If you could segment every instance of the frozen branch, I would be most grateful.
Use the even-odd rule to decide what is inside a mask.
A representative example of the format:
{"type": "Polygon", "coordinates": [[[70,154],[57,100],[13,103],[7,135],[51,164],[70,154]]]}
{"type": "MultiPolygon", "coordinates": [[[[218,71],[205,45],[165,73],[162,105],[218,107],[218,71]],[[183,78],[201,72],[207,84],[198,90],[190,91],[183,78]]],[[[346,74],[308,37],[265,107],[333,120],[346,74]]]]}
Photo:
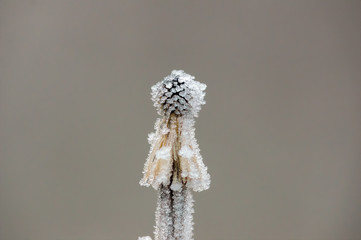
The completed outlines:
{"type": "Polygon", "coordinates": [[[174,70],[171,74],[152,87],[152,99],[158,112],[162,117],[156,121],[154,133],[149,134],[148,140],[151,146],[148,157],[144,166],[143,175],[140,184],[144,186],[151,186],[158,191],[158,200],[156,213],[155,240],[191,240],[193,235],[193,201],[191,190],[198,191],[202,191],[208,189],[210,184],[210,177],[203,162],[195,136],[194,119],[205,102],[204,100],[206,85],[195,81],[193,76],[185,73],[181,70],[174,70]]]}

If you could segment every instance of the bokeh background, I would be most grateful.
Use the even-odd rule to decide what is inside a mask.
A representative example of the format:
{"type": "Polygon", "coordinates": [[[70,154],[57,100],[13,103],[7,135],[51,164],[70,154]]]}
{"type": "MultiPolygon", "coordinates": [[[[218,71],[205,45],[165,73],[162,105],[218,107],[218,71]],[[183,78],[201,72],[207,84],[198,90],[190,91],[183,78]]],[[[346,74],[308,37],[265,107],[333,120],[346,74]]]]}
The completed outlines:
{"type": "Polygon", "coordinates": [[[361,2],[357,0],[308,0],[292,1],[270,0],[214,1],[165,1],[141,0],[134,1],[60,0],[0,0],[0,240],[130,240],[153,232],[156,191],[138,185],[149,146],[146,139],[157,117],[150,99],[150,87],[174,69],[183,69],[208,85],[205,105],[196,124],[196,132],[202,155],[212,177],[211,189],[195,194],[195,240],[361,240],[361,2]]]}

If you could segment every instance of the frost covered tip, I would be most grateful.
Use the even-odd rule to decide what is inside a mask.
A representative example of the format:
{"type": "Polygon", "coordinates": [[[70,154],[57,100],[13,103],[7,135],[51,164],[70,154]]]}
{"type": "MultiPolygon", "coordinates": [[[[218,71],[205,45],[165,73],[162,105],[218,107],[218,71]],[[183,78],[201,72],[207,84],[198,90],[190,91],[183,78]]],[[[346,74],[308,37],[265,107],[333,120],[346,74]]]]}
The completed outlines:
{"type": "Polygon", "coordinates": [[[194,76],[189,75],[182,70],[173,70],[170,75],[167,76],[161,81],[156,84],[151,88],[152,92],[151,94],[154,105],[157,109],[159,115],[168,116],[173,113],[177,115],[189,115],[197,117],[202,105],[205,104],[204,98],[205,94],[206,84],[204,84],[194,80],[194,76]]]}

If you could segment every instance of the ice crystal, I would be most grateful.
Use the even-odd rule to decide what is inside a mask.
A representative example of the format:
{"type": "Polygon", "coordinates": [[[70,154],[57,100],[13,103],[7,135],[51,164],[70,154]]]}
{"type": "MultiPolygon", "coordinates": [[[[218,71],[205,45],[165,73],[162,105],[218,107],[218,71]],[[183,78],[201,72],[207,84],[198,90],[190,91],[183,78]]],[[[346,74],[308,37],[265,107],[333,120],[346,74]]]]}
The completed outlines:
{"type": "Polygon", "coordinates": [[[205,104],[204,100],[206,85],[202,83],[195,81],[194,77],[181,70],[173,70],[171,74],[156,84],[152,88],[152,99],[158,112],[162,117],[157,120],[155,124],[155,132],[148,135],[148,141],[151,146],[148,156],[144,166],[143,175],[140,184],[144,186],[151,186],[158,191],[158,198],[156,214],[155,240],[191,240],[193,233],[193,200],[191,190],[196,191],[202,191],[208,189],[210,184],[210,177],[205,166],[195,137],[194,118],[198,116],[201,105],[205,104]]]}

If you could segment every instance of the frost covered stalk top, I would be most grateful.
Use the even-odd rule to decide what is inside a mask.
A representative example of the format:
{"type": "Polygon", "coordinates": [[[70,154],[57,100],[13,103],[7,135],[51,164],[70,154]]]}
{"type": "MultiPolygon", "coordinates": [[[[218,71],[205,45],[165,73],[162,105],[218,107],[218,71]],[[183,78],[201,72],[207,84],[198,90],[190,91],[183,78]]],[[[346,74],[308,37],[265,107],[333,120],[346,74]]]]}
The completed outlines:
{"type": "Polygon", "coordinates": [[[171,74],[163,79],[165,80],[159,82],[152,87],[152,99],[156,108],[157,108],[159,115],[165,116],[169,116],[173,113],[178,116],[192,116],[197,117],[198,113],[201,108],[201,105],[205,104],[204,98],[205,94],[206,85],[202,83],[198,82],[194,80],[194,76],[189,75],[182,70],[173,70],[171,74]]]}
{"type": "Polygon", "coordinates": [[[207,169],[202,160],[197,142],[195,138],[194,127],[194,117],[197,117],[202,104],[206,104],[204,100],[206,85],[202,83],[195,81],[194,77],[181,70],[173,70],[171,74],[153,86],[151,95],[155,106],[159,114],[164,117],[156,121],[155,128],[155,132],[150,134],[148,139],[151,146],[150,152],[143,171],[144,176],[140,182],[141,185],[147,186],[152,185],[156,190],[162,183],[164,186],[171,185],[172,190],[179,189],[183,184],[195,191],[201,191],[209,188],[210,178],[207,169]]]}
{"type": "MultiPolygon", "coordinates": [[[[191,190],[200,191],[208,189],[210,184],[210,177],[203,162],[195,136],[194,121],[194,117],[197,117],[202,105],[206,103],[204,100],[206,85],[202,83],[195,81],[194,77],[181,70],[173,70],[171,74],[156,84],[152,88],[152,99],[157,110],[161,117],[155,122],[155,132],[149,134],[148,140],[151,146],[148,157],[144,166],[143,175],[140,184],[144,186],[151,186],[158,191],[158,200],[156,213],[155,240],[189,240],[193,239],[193,220],[192,215],[193,211],[193,200],[191,190]]],[[[150,239],[149,237],[139,238],[140,239],[150,239]]]]}

